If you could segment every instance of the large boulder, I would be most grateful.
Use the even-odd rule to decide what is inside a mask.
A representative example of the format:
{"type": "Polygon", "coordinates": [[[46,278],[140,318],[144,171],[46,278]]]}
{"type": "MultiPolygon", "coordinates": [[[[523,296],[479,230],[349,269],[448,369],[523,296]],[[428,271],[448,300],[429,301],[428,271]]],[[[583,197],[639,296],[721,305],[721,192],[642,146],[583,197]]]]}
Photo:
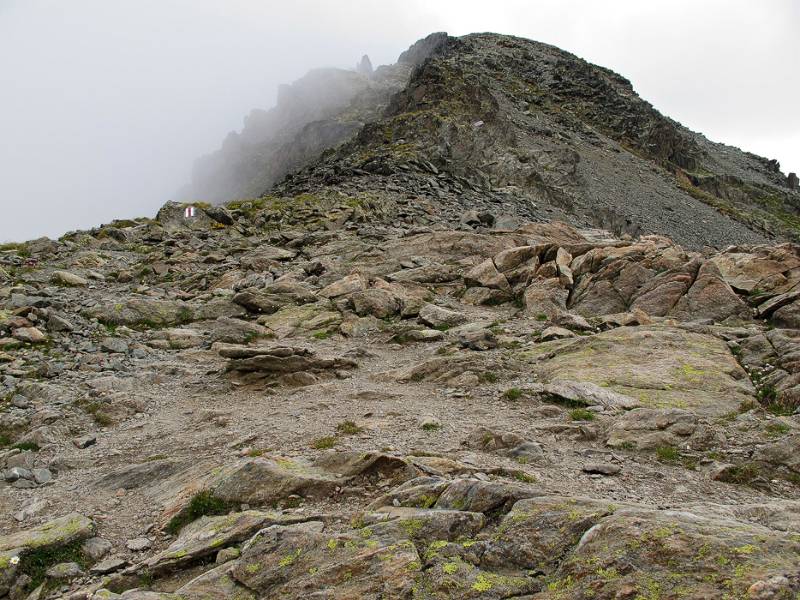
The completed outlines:
{"type": "Polygon", "coordinates": [[[549,544],[557,553],[568,547],[570,552],[555,570],[547,562],[552,554],[542,556],[546,571],[550,570],[550,584],[537,598],[544,600],[585,596],[586,591],[599,598],[651,598],[672,596],[676,591],[688,598],[724,599],[732,592],[744,598],[792,598],[800,589],[796,568],[800,543],[790,534],[741,521],[723,518],[695,509],[691,512],[589,502],[571,498],[531,499],[518,507],[525,520],[540,515],[541,528],[532,530],[530,539],[524,540],[524,531],[531,531],[529,527],[521,528],[520,540],[544,550],[549,542],[542,532],[552,535],[553,529],[543,523],[563,524],[559,534],[549,544]]]}
{"type": "Polygon", "coordinates": [[[567,308],[566,304],[569,292],[561,283],[558,278],[537,279],[533,280],[524,292],[523,298],[526,314],[539,319],[554,320],[566,312],[567,308]]]}
{"type": "Polygon", "coordinates": [[[725,343],[716,337],[663,326],[622,327],[590,336],[542,343],[522,355],[533,363],[533,369],[545,384],[558,380],[589,382],[636,400],[645,408],[680,408],[699,415],[718,417],[737,410],[741,404],[754,400],[755,391],[747,374],[736,360],[725,343]]]}
{"type": "Polygon", "coordinates": [[[102,304],[83,310],[84,317],[95,318],[104,323],[114,325],[123,325],[131,327],[171,327],[196,321],[214,319],[221,317],[236,317],[245,315],[246,311],[242,307],[225,300],[213,300],[206,303],[190,303],[179,300],[162,300],[147,298],[130,298],[122,302],[102,304]]]}
{"type": "Polygon", "coordinates": [[[144,561],[135,568],[140,571],[144,569],[156,575],[188,566],[198,562],[226,547],[244,542],[261,529],[270,525],[302,522],[305,518],[253,510],[219,516],[204,516],[184,527],[176,540],[163,551],[144,561]]]}
{"type": "Polygon", "coordinates": [[[410,598],[421,566],[420,558],[413,544],[407,540],[400,540],[395,543],[383,543],[358,534],[324,533],[322,522],[312,522],[299,525],[270,527],[264,530],[245,548],[232,573],[234,578],[260,597],[296,599],[306,598],[323,590],[330,590],[333,598],[410,598]]]}

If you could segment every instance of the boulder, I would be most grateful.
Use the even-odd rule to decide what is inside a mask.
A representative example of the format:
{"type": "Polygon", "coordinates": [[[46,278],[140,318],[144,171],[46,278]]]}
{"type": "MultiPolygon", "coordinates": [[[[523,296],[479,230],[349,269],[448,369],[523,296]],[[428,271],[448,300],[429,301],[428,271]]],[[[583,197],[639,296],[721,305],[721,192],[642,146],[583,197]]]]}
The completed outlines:
{"type": "Polygon", "coordinates": [[[462,313],[431,304],[427,304],[419,311],[419,319],[422,323],[435,328],[450,328],[467,322],[467,317],[462,313]]]}
{"type": "Polygon", "coordinates": [[[355,313],[360,316],[366,316],[370,315],[380,319],[388,318],[401,312],[402,302],[390,290],[379,288],[371,288],[355,292],[351,296],[351,300],[353,304],[355,313]]]}
{"type": "Polygon", "coordinates": [[[749,378],[723,341],[716,337],[663,326],[622,327],[585,337],[542,343],[522,355],[531,361],[533,369],[544,384],[558,381],[587,382],[638,401],[643,407],[660,408],[681,408],[696,414],[711,417],[719,417],[737,410],[742,403],[752,401],[756,393],[749,378]]]}
{"type": "Polygon", "coordinates": [[[176,590],[176,596],[183,600],[257,600],[255,594],[239,583],[232,577],[232,572],[237,563],[227,563],[199,575],[176,590]]]}
{"type": "Polygon", "coordinates": [[[503,274],[498,271],[492,259],[487,259],[474,267],[464,274],[464,278],[465,284],[469,287],[474,286],[507,291],[511,289],[508,281],[503,274]]]}
{"type": "Polygon", "coordinates": [[[123,302],[103,304],[83,310],[84,316],[97,319],[106,324],[134,327],[144,326],[153,328],[172,327],[194,321],[202,320],[215,319],[222,316],[231,317],[243,316],[246,312],[242,307],[225,300],[213,300],[203,304],[197,303],[189,303],[178,300],[160,300],[148,298],[130,298],[123,302]]]}
{"type": "Polygon", "coordinates": [[[305,598],[321,590],[334,590],[337,598],[410,598],[421,566],[420,557],[412,543],[406,539],[388,545],[359,534],[322,533],[322,523],[311,523],[291,526],[275,526],[265,529],[246,547],[232,572],[233,578],[261,597],[296,599],[305,598]]]}
{"type": "Polygon", "coordinates": [[[22,342],[36,344],[44,342],[47,340],[47,336],[35,327],[20,327],[13,330],[12,335],[14,338],[22,342]]]}
{"type": "Polygon", "coordinates": [[[354,273],[330,284],[319,291],[318,295],[328,298],[334,298],[352,293],[358,291],[367,289],[368,283],[365,277],[358,273],[354,273]]]}
{"type": "Polygon", "coordinates": [[[331,496],[345,481],[344,477],[323,470],[306,461],[299,459],[275,459],[258,457],[243,460],[224,468],[207,486],[210,493],[215,497],[227,502],[245,503],[254,506],[270,505],[294,495],[310,498],[323,498],[331,496]]]}
{"type": "MultiPolygon", "coordinates": [[[[595,590],[596,597],[609,598],[643,597],[649,590],[684,590],[694,598],[723,598],[729,589],[735,589],[748,598],[789,598],[800,589],[800,584],[795,577],[798,545],[791,535],[746,522],[718,517],[705,511],[659,510],[644,506],[585,505],[589,512],[570,498],[551,498],[542,500],[546,518],[565,524],[551,544],[557,556],[561,548],[570,547],[569,556],[555,569],[550,566],[552,584],[540,597],[544,600],[567,597],[581,589],[595,590]]],[[[537,528],[529,540],[539,540],[540,531],[553,532],[552,527],[537,528]]],[[[538,504],[535,498],[528,506],[538,504]]],[[[515,536],[516,526],[509,534],[515,536]]]]}
{"type": "Polygon", "coordinates": [[[353,359],[343,357],[323,358],[317,357],[314,351],[307,348],[283,346],[252,346],[221,345],[218,349],[221,356],[230,359],[227,367],[227,371],[250,372],[257,372],[269,375],[281,375],[299,372],[316,372],[355,368],[358,364],[353,359]]]}
{"type": "Polygon", "coordinates": [[[51,280],[55,283],[61,285],[73,287],[86,287],[88,284],[88,280],[74,273],[67,271],[63,271],[57,270],[52,273],[51,280]]]}
{"type": "Polygon", "coordinates": [[[245,541],[262,528],[273,525],[301,522],[304,518],[253,510],[248,510],[221,516],[203,516],[182,528],[178,537],[163,551],[145,560],[136,567],[137,572],[144,569],[155,575],[172,571],[198,562],[205,558],[216,554],[219,550],[245,541]]]}
{"type": "Polygon", "coordinates": [[[302,306],[285,306],[272,314],[262,316],[258,319],[258,323],[268,329],[270,333],[278,339],[282,339],[296,335],[335,331],[343,321],[342,315],[337,311],[333,310],[330,304],[326,301],[313,304],[306,304],[302,306]]]}
{"type": "Polygon", "coordinates": [[[561,402],[566,401],[570,403],[575,403],[587,406],[600,406],[611,410],[630,409],[640,407],[641,403],[635,399],[589,382],[580,382],[560,380],[556,380],[544,385],[543,390],[545,394],[556,397],[561,402]]]}
{"type": "Polygon", "coordinates": [[[563,287],[557,278],[541,279],[537,278],[524,290],[523,299],[526,314],[539,319],[553,320],[557,318],[567,310],[566,303],[569,291],[563,287]]]}

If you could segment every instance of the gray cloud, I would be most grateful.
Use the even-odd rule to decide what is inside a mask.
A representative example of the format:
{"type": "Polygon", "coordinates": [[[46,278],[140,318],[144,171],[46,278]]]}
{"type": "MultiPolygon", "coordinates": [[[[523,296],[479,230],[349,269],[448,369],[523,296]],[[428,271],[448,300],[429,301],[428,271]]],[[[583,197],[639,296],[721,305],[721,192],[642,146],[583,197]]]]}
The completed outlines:
{"type": "Polygon", "coordinates": [[[455,35],[492,30],[550,42],[629,77],[639,93],[663,112],[712,138],[780,160],[785,171],[800,171],[800,119],[794,105],[800,92],[800,82],[790,70],[800,53],[800,8],[791,0],[753,1],[733,0],[643,2],[632,0],[599,3],[588,0],[508,1],[445,0],[433,3],[420,0],[339,3],[305,0],[282,2],[251,0],[205,1],[197,0],[0,0],[0,240],[59,235],[70,229],[89,227],[118,218],[152,214],[189,176],[192,159],[217,147],[227,132],[241,127],[243,117],[254,107],[268,107],[274,102],[276,86],[318,66],[351,66],[366,51],[375,64],[392,62],[405,47],[433,30],[445,30],[455,35]]]}

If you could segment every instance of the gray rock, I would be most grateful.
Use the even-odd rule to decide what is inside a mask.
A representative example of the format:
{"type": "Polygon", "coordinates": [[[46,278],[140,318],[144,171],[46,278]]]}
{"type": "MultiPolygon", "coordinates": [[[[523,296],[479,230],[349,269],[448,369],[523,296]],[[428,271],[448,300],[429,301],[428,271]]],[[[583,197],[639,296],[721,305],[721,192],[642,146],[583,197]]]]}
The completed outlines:
{"type": "Polygon", "coordinates": [[[47,569],[46,576],[51,579],[60,580],[69,580],[74,579],[83,575],[83,571],[77,563],[73,562],[68,562],[64,563],[58,563],[47,569]]]}
{"type": "Polygon", "coordinates": [[[82,540],[91,536],[94,531],[94,523],[88,518],[76,513],[72,513],[33,528],[6,535],[0,537],[0,553],[8,550],[32,548],[57,548],[77,540],[82,540]]]}
{"type": "Polygon", "coordinates": [[[478,351],[484,351],[493,349],[497,347],[497,338],[491,330],[483,328],[471,328],[459,331],[458,340],[460,345],[465,348],[478,351]]]}
{"type": "Polygon", "coordinates": [[[43,342],[47,340],[47,336],[35,327],[22,327],[16,329],[12,332],[12,336],[20,341],[34,344],[43,342]]]}
{"type": "Polygon", "coordinates": [[[112,545],[110,541],[99,537],[93,537],[84,541],[81,548],[84,554],[85,554],[93,560],[98,561],[107,555],[111,551],[112,545]]]}
{"type": "Polygon", "coordinates": [[[84,287],[88,285],[88,280],[76,274],[66,271],[54,271],[50,279],[55,283],[67,286],[80,287],[84,287]]]}
{"type": "Polygon", "coordinates": [[[128,352],[128,343],[123,339],[115,337],[106,337],[101,340],[100,345],[101,348],[104,352],[124,354],[128,352]]]}
{"type": "Polygon", "coordinates": [[[589,406],[599,405],[609,409],[630,409],[640,407],[641,403],[635,399],[589,382],[581,382],[562,380],[557,380],[545,385],[544,392],[572,402],[580,403],[589,406]]]}
{"type": "Polygon", "coordinates": [[[73,444],[80,449],[84,449],[96,443],[96,436],[90,434],[74,439],[73,444]]]}
{"type": "Polygon", "coordinates": [[[215,561],[216,564],[222,564],[234,560],[239,557],[241,553],[239,549],[235,547],[231,547],[222,549],[218,552],[215,561]]]}
{"type": "Polygon", "coordinates": [[[419,320],[423,323],[432,327],[439,328],[446,327],[448,328],[463,324],[467,321],[467,317],[462,313],[437,306],[433,304],[427,304],[419,311],[419,320]]]}
{"type": "Polygon", "coordinates": [[[141,552],[146,550],[152,547],[152,540],[145,537],[135,538],[127,541],[126,546],[129,550],[136,552],[141,552]]]}
{"type": "Polygon", "coordinates": [[[14,518],[19,522],[22,522],[40,513],[48,506],[47,500],[41,499],[39,500],[34,500],[27,504],[20,510],[14,514],[14,518]]]}
{"type": "Polygon", "coordinates": [[[621,472],[622,468],[618,465],[606,463],[591,463],[582,467],[582,471],[586,473],[592,474],[611,475],[615,475],[621,472]]]}
{"type": "Polygon", "coordinates": [[[33,480],[33,473],[29,469],[21,467],[13,467],[5,471],[4,476],[5,480],[9,482],[15,482],[21,479],[29,480],[33,480]]]}
{"type": "Polygon", "coordinates": [[[47,469],[42,468],[38,468],[32,470],[33,479],[37,484],[42,485],[49,482],[53,479],[52,473],[47,469]]]}
{"type": "Polygon", "coordinates": [[[128,561],[123,558],[115,556],[112,556],[101,561],[93,565],[90,569],[91,574],[103,575],[117,571],[128,565],[128,561]]]}
{"type": "Polygon", "coordinates": [[[550,326],[541,332],[539,338],[542,341],[550,341],[550,340],[567,338],[576,337],[576,334],[568,329],[556,326],[550,326]]]}
{"type": "Polygon", "coordinates": [[[12,397],[11,403],[14,407],[22,409],[26,409],[31,407],[32,403],[28,399],[21,395],[17,394],[12,397]]]}

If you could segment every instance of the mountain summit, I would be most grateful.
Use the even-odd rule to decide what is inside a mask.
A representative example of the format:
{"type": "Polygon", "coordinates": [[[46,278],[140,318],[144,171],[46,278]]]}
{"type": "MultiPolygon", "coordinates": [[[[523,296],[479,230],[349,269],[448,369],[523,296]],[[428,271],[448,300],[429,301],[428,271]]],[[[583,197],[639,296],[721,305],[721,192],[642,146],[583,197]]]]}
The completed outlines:
{"type": "Polygon", "coordinates": [[[636,94],[627,79],[551,46],[510,36],[481,33],[453,39],[442,33],[429,36],[402,54],[397,64],[370,73],[330,70],[313,72],[286,89],[276,108],[266,113],[253,111],[241,134],[231,134],[220,151],[197,162],[193,185],[182,193],[186,200],[222,201],[254,197],[267,193],[335,189],[344,193],[373,192],[391,203],[394,195],[435,198],[437,210],[452,222],[465,209],[530,220],[567,219],[579,225],[607,228],[618,233],[661,233],[691,247],[796,238],[800,235],[800,195],[795,174],[782,175],[777,162],[709,141],[659,113],[636,94]],[[270,120],[282,124],[280,129],[259,124],[270,120]]]}
{"type": "Polygon", "coordinates": [[[781,175],[775,163],[710,142],[660,115],[620,77],[549,46],[505,36],[435,34],[416,43],[390,67],[316,71],[281,91],[277,108],[251,113],[244,130],[198,164],[192,193],[221,203],[167,203],[154,215],[0,248],[0,599],[17,600],[444,600],[613,600],[699,599],[793,600],[800,595],[800,246],[779,238],[795,236],[797,180],[781,175]]]}

